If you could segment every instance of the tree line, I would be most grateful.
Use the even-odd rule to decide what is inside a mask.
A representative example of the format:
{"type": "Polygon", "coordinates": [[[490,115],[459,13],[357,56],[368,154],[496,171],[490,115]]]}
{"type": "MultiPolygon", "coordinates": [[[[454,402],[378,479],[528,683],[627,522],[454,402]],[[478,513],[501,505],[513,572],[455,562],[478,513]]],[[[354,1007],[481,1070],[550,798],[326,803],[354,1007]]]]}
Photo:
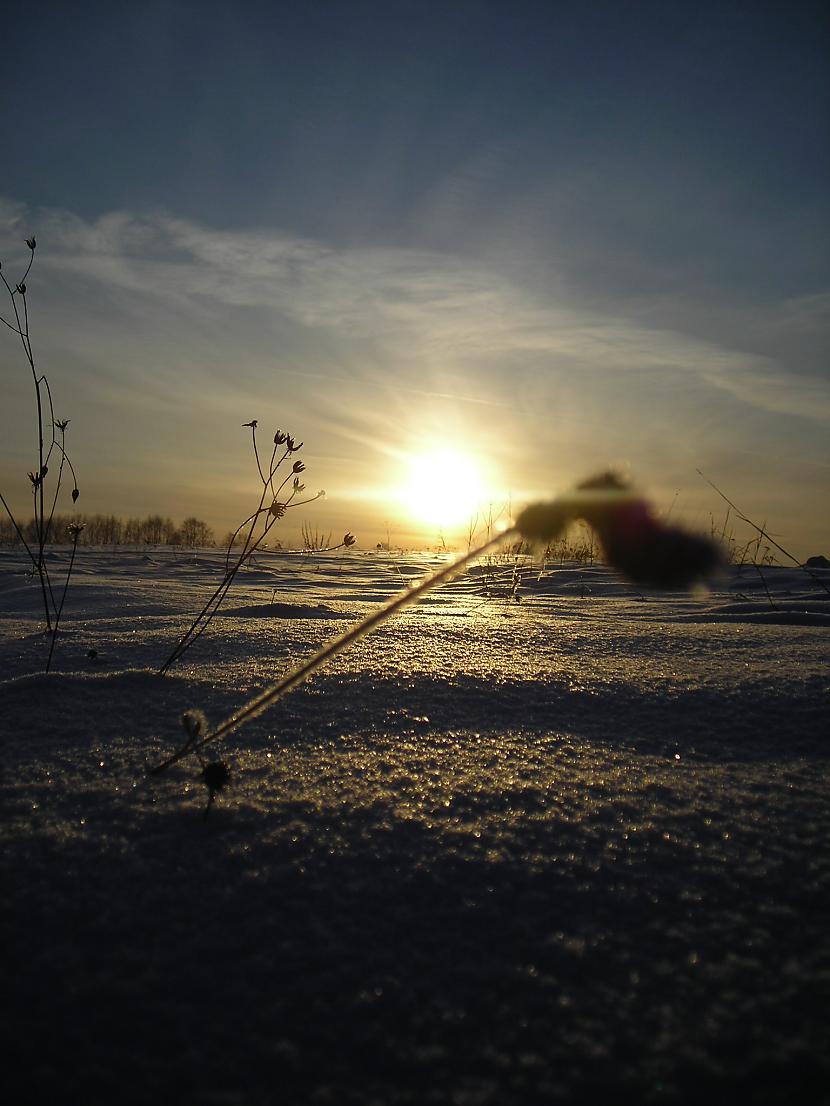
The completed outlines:
{"type": "MultiPolygon", "coordinates": [[[[48,533],[48,544],[63,544],[72,540],[69,534],[69,527],[83,526],[78,541],[78,545],[161,545],[195,547],[215,545],[213,531],[204,521],[191,516],[177,524],[170,518],[159,515],[123,519],[113,515],[75,513],[70,515],[54,515],[48,533]]],[[[0,545],[14,546],[22,543],[9,517],[1,517],[0,522],[0,545]]],[[[31,546],[38,544],[37,526],[33,519],[20,526],[24,540],[31,546]]]]}

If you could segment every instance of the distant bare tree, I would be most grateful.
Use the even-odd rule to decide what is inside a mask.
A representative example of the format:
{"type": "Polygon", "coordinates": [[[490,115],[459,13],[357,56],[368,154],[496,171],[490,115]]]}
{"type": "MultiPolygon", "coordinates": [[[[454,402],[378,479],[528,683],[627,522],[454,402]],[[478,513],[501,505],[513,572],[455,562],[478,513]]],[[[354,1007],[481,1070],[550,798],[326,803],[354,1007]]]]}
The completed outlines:
{"type": "Polygon", "coordinates": [[[214,544],[213,532],[205,522],[190,515],[182,523],[180,528],[181,544],[190,547],[210,546],[214,544]]]}
{"type": "Polygon", "coordinates": [[[144,519],[142,525],[142,532],[141,536],[143,541],[149,544],[162,544],[166,542],[168,534],[174,530],[172,520],[166,519],[159,515],[151,515],[144,519]]]}
{"type": "Polygon", "coordinates": [[[124,524],[123,531],[123,540],[125,544],[138,545],[142,539],[142,529],[143,525],[141,520],[137,518],[128,518],[124,524]]]}

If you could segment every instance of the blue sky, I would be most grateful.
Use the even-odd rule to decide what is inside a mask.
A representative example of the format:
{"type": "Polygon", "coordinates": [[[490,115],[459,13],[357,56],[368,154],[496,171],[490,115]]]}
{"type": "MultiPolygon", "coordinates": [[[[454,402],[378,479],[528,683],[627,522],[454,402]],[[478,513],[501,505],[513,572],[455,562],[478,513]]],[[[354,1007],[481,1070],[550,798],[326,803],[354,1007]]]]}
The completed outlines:
{"type": "MultiPolygon", "coordinates": [[[[6,19],[1,127],[0,256],[12,271],[26,233],[38,233],[39,251],[30,289],[41,366],[69,407],[86,509],[199,513],[225,528],[253,485],[240,423],[256,416],[264,427],[288,425],[305,439],[310,480],[330,493],[313,522],[363,529],[367,543],[388,525],[403,536],[415,522],[395,496],[408,461],[447,441],[479,458],[495,501],[551,493],[608,463],[628,467],[637,482],[700,526],[723,509],[694,471],[701,469],[803,554],[828,549],[830,383],[828,379],[830,22],[821,5],[746,3],[407,3],[389,2],[99,5],[21,4],[6,19]]],[[[9,489],[30,464],[23,412],[29,399],[23,364],[8,339],[0,345],[4,406],[0,472],[9,489]]]]}

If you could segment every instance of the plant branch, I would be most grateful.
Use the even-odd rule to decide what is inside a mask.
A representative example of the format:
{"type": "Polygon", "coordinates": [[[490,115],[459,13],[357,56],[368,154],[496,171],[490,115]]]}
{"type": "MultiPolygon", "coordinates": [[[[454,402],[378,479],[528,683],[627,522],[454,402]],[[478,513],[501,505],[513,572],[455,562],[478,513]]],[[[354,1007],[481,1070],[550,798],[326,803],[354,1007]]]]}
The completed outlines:
{"type": "Polygon", "coordinates": [[[515,526],[493,537],[444,566],[414,586],[410,586],[341,635],[327,643],[314,655],[231,715],[199,741],[192,743],[150,770],[150,775],[159,775],[188,755],[226,736],[261,714],[275,702],[304,681],[344,650],[374,630],[387,619],[417,602],[433,588],[448,581],[462,570],[472,561],[520,533],[515,526]]]}
{"type": "Polygon", "coordinates": [[[72,528],[73,540],[73,546],[60,604],[56,612],[55,623],[52,632],[50,646],[45,670],[47,674],[50,670],[59,625],[67,594],[76,556],[79,535],[83,528],[82,526],[75,526],[72,528]]]}
{"type": "Polygon", "coordinates": [[[772,545],[795,565],[803,571],[830,595],[830,588],[827,584],[774,539],[764,527],[760,526],[747,517],[700,469],[696,469],[701,478],[714,490],[743,521],[756,530],[759,535],[769,541],[772,545]]]}

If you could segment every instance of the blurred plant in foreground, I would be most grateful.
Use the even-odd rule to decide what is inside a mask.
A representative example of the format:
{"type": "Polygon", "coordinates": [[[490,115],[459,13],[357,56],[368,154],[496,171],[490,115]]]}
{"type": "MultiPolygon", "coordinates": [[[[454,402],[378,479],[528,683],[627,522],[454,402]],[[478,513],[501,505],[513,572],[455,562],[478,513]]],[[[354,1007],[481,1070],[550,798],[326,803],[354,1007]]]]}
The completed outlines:
{"type": "Polygon", "coordinates": [[[187,726],[188,740],[176,753],[149,771],[157,776],[193,752],[200,757],[202,747],[225,737],[257,717],[345,649],[377,628],[388,618],[420,600],[431,589],[446,582],[477,559],[504,544],[522,539],[538,547],[557,540],[574,520],[583,519],[597,532],[608,564],[639,585],[657,588],[688,588],[709,577],[724,566],[719,544],[706,537],[692,534],[660,521],[646,500],[631,490],[615,473],[605,473],[582,483],[573,491],[546,503],[533,504],[521,512],[513,524],[445,565],[419,583],[409,587],[336,638],[325,644],[313,655],[211,730],[201,729],[197,738],[187,726]]]}

